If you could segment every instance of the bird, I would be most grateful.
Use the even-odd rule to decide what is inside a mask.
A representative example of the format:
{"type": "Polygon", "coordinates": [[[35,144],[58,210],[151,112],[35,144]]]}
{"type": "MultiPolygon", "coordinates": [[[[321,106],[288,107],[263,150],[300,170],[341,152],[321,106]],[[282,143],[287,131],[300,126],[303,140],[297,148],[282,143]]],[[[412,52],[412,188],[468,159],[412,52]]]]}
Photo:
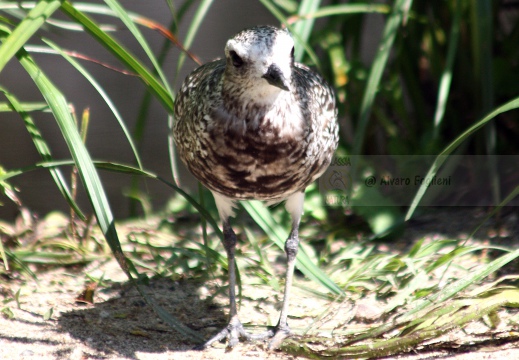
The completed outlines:
{"type": "Polygon", "coordinates": [[[329,165],[338,145],[338,132],[337,109],[334,91],[319,74],[294,59],[294,40],[289,30],[268,25],[261,25],[242,30],[228,40],[225,46],[225,57],[202,65],[188,75],[181,86],[175,98],[173,136],[179,157],[191,172],[213,195],[222,225],[223,244],[228,260],[229,296],[229,320],[227,326],[197,348],[204,349],[216,342],[227,340],[227,349],[233,348],[242,338],[248,341],[270,339],[268,349],[276,349],[292,333],[287,322],[290,296],[299,241],[299,227],[303,209],[305,188],[322,175],[329,165]],[[285,243],[286,267],[284,294],[278,324],[263,334],[252,334],[246,331],[239,319],[236,303],[235,253],[237,238],[230,224],[238,201],[261,200],[268,206],[283,202],[292,220],[290,233],[285,243]]]}

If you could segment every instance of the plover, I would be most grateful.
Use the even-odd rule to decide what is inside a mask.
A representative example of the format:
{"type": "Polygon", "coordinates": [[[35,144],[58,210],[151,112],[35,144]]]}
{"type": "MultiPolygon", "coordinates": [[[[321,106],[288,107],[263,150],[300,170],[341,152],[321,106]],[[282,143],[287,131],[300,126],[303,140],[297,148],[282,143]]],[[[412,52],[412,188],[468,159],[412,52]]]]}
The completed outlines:
{"type": "Polygon", "coordinates": [[[320,76],[305,66],[294,61],[294,41],[289,31],[271,26],[257,26],[240,32],[226,42],[224,59],[213,61],[199,67],[186,78],[176,98],[174,136],[179,156],[196,178],[212,192],[223,225],[224,245],[228,259],[230,311],[228,325],[204,344],[202,348],[224,339],[228,340],[227,347],[234,347],[241,337],[248,340],[271,338],[269,348],[277,348],[290,333],[287,321],[289,299],[299,241],[298,230],[303,208],[305,188],[319,177],[328,167],[338,143],[337,109],[333,90],[320,76]],[[262,200],[269,205],[285,201],[285,207],[292,219],[292,228],[285,245],[287,267],[284,297],[279,320],[275,328],[262,335],[253,335],[245,331],[238,317],[236,305],[235,247],[237,240],[229,221],[238,200],[262,200]]]}

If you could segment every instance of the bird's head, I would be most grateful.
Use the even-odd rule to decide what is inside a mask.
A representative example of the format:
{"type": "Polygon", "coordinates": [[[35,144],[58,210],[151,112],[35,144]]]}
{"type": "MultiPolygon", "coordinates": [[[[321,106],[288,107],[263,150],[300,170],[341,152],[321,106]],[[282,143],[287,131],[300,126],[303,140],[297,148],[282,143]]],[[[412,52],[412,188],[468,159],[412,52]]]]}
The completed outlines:
{"type": "Polygon", "coordinates": [[[284,90],[289,91],[292,85],[291,81],[294,62],[294,41],[289,31],[271,26],[258,26],[240,32],[228,41],[225,48],[226,63],[225,78],[246,88],[253,89],[259,93],[267,93],[274,94],[284,90]]]}

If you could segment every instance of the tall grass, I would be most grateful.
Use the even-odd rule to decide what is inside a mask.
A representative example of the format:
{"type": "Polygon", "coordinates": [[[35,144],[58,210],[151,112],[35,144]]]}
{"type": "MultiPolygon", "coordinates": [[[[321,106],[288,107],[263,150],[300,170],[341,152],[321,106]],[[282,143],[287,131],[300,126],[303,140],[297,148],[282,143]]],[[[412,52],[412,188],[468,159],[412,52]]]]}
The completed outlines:
{"type": "MultiPolygon", "coordinates": [[[[383,154],[396,157],[403,154],[438,155],[426,176],[434,176],[454,151],[477,154],[517,153],[519,132],[516,110],[519,106],[518,65],[519,22],[505,16],[497,3],[460,0],[437,2],[418,2],[399,0],[385,4],[362,3],[321,5],[319,1],[260,1],[281,24],[290,28],[297,43],[296,59],[318,68],[336,89],[341,125],[340,154],[383,154]],[[376,55],[367,62],[363,60],[363,47],[371,38],[378,39],[376,55]],[[364,27],[369,16],[381,18],[383,29],[379,35],[364,27]]],[[[80,220],[85,221],[91,211],[118,262],[131,281],[140,274],[122,251],[109,200],[97,173],[101,169],[162,181],[187,199],[187,203],[199,212],[217,237],[221,237],[211,206],[204,206],[169,181],[147,171],[139,153],[143,131],[153,123],[148,116],[150,94],[160,102],[172,125],[175,94],[170,83],[178,77],[187,56],[197,57],[187,51],[196,38],[207,36],[199,31],[202,22],[210,15],[211,1],[185,1],[178,8],[170,1],[171,22],[168,28],[140,14],[127,11],[121,2],[110,0],[98,5],[76,1],[44,0],[37,2],[0,2],[0,73],[9,62],[19,62],[44,98],[44,103],[29,102],[0,84],[4,100],[0,102],[0,111],[18,112],[43,162],[21,169],[6,169],[0,173],[0,189],[6,194],[12,191],[11,178],[28,171],[48,169],[61,193],[80,220]],[[133,151],[136,166],[94,161],[88,151],[64,93],[55,84],[30,53],[45,52],[70,63],[101,95],[120,124],[133,151]],[[69,50],[45,39],[46,33],[53,26],[85,32],[106,49],[121,66],[138,77],[147,93],[143,98],[135,131],[132,135],[108,93],[74,56],[82,51],[81,44],[69,50]],[[42,109],[52,113],[70,153],[71,161],[56,162],[34,119],[42,109]],[[60,168],[71,163],[76,167],[91,206],[90,210],[80,209],[60,168]],[[131,35],[145,55],[140,59],[113,32],[121,26],[99,25],[98,16],[117,19],[131,35]],[[162,62],[170,48],[170,40],[183,49],[171,80],[165,75],[162,62]],[[141,27],[157,30],[168,37],[159,57],[151,49],[141,27]],[[184,22],[189,30],[181,39],[177,31],[184,22]],[[193,19],[188,19],[186,13],[195,6],[193,19]]],[[[479,271],[423,299],[412,295],[421,288],[418,280],[395,297],[394,308],[407,304],[415,309],[390,326],[377,327],[347,340],[341,347],[320,351],[321,355],[377,356],[401,351],[450,330],[442,319],[435,328],[427,319],[453,316],[457,327],[477,318],[458,309],[474,306],[485,309],[479,317],[499,307],[518,304],[516,291],[491,293],[482,290],[469,305],[456,298],[457,293],[483,280],[519,255],[504,249],[505,255],[489,263],[479,271]],[[410,330],[388,340],[377,340],[373,346],[350,345],[364,339],[377,338],[394,330],[398,325],[410,330]]],[[[317,257],[301,250],[297,267],[331,297],[343,296],[350,283],[366,278],[374,268],[387,269],[392,257],[361,257],[356,274],[340,265],[333,276],[317,267],[317,257]]],[[[405,215],[388,201],[382,206],[362,210],[373,199],[383,195],[373,193],[368,197],[356,198],[353,210],[364,216],[374,232],[386,234],[400,224],[405,215]],[[381,223],[379,214],[390,215],[390,222],[381,223]]],[[[286,232],[276,211],[273,216],[256,203],[247,203],[243,207],[281,250],[286,232]]],[[[419,247],[402,256],[410,263],[426,266],[425,271],[448,264],[472,249],[456,244],[452,250],[438,259],[423,264],[415,256],[425,249],[419,247]]],[[[488,184],[497,210],[517,195],[519,185],[502,198],[496,166],[490,162],[488,184]]],[[[163,319],[180,332],[199,340],[199,335],[167,314],[136,284],[145,298],[163,319]]],[[[424,183],[409,206],[405,220],[411,218],[428,188],[424,183]]],[[[0,243],[4,266],[19,259],[0,243]]],[[[315,352],[300,341],[287,346],[287,351],[315,352]]],[[[209,259],[219,259],[206,238],[204,250],[209,259]]],[[[336,210],[321,205],[317,207],[323,217],[314,219],[324,223],[328,212],[336,210]]],[[[361,182],[363,162],[355,164],[355,181],[361,182]]],[[[170,138],[171,169],[175,169],[173,142],[170,138]]],[[[426,273],[418,272],[407,274],[417,280],[426,273]]],[[[308,198],[318,197],[318,190],[309,190],[308,198]]],[[[393,274],[412,269],[402,265],[393,274]]]]}

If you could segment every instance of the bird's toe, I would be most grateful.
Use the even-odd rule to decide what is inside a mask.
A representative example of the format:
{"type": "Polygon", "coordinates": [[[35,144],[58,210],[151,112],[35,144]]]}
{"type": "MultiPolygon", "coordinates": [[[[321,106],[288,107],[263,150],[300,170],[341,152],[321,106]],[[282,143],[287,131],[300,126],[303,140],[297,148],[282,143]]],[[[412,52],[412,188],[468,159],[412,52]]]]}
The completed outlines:
{"type": "Polygon", "coordinates": [[[274,350],[279,348],[284,340],[292,335],[292,333],[289,327],[287,326],[279,327],[279,325],[276,329],[275,333],[271,339],[268,346],[268,350],[274,350]]]}
{"type": "Polygon", "coordinates": [[[237,318],[233,318],[225,328],[223,329],[210,339],[204,343],[195,347],[195,350],[202,350],[207,348],[213,344],[213,343],[221,341],[225,339],[227,340],[227,350],[230,350],[238,344],[241,338],[249,341],[254,339],[253,335],[249,334],[244,328],[241,322],[237,318]]]}

